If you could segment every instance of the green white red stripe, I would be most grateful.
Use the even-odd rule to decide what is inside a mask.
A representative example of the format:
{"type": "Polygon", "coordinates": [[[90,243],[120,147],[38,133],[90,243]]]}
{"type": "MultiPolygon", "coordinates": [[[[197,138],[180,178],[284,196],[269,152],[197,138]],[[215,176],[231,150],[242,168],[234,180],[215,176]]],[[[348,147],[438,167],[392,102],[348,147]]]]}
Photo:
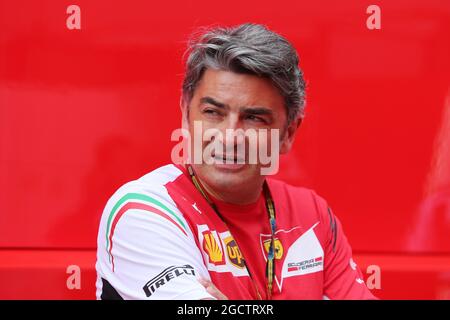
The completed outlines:
{"type": "Polygon", "coordinates": [[[138,193],[128,193],[121,198],[113,207],[108,217],[106,235],[106,248],[110,262],[112,263],[113,271],[114,273],[114,260],[112,254],[112,247],[113,245],[112,240],[116,226],[121,217],[129,210],[134,209],[142,210],[156,214],[172,222],[177,227],[187,236],[187,227],[185,224],[175,212],[156,199],[150,196],[138,193]]]}

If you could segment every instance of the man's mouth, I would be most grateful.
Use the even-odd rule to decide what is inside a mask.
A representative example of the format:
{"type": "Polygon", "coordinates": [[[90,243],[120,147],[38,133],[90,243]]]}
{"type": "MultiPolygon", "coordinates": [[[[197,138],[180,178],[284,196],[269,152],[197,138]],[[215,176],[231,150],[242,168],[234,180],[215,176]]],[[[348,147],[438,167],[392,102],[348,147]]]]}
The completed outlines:
{"type": "Polygon", "coordinates": [[[236,155],[216,154],[212,155],[212,157],[215,161],[215,163],[222,164],[226,163],[227,164],[245,164],[245,158],[241,157],[239,157],[236,155]]]}

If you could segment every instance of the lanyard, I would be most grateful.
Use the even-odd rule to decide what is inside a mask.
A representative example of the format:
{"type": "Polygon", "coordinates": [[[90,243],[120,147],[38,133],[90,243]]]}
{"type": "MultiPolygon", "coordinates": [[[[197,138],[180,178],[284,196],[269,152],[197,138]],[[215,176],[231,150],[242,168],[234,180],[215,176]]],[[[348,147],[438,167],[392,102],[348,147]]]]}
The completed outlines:
{"type": "MultiPolygon", "coordinates": [[[[267,260],[266,266],[267,292],[267,296],[269,300],[272,298],[273,285],[273,281],[275,272],[275,265],[274,261],[275,257],[275,233],[276,229],[275,208],[274,203],[272,198],[266,180],[263,186],[266,202],[266,209],[268,213],[269,222],[271,230],[271,236],[267,260]]],[[[186,165],[192,181],[197,189],[216,213],[226,226],[226,223],[222,217],[217,207],[214,202],[212,202],[198,180],[193,169],[190,165],[186,165]]],[[[257,293],[258,299],[262,300],[260,293],[247,265],[245,257],[244,259],[245,266],[257,293]]],[[[231,235],[231,232],[227,226],[227,228],[231,235]]],[[[237,239],[235,239],[237,246],[237,239]]],[[[243,252],[239,249],[241,253],[243,252]]]]}

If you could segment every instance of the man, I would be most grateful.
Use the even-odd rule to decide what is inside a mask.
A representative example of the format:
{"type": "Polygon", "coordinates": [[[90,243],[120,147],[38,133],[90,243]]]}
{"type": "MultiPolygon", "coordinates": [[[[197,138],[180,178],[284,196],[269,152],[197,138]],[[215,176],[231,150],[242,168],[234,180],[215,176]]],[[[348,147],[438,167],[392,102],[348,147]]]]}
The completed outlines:
{"type": "Polygon", "coordinates": [[[287,40],[261,25],[245,24],[231,28],[218,28],[207,31],[190,44],[181,102],[183,129],[196,139],[210,129],[216,132],[201,142],[200,151],[210,150],[205,158],[213,161],[193,161],[199,151],[195,143],[188,148],[190,155],[184,164],[172,164],[157,169],[137,180],[123,185],[108,201],[101,220],[98,239],[97,274],[97,299],[369,299],[374,298],[363,282],[360,271],[352,259],[351,250],[339,222],[323,199],[310,190],[291,186],[269,178],[261,172],[274,164],[262,161],[250,162],[251,154],[264,147],[272,158],[290,150],[304,113],[304,94],[305,86],[296,51],[287,40]],[[258,132],[252,139],[241,132],[258,132]],[[239,133],[232,137],[222,134],[230,131],[239,133]],[[278,134],[259,135],[265,130],[278,134]],[[200,133],[195,131],[199,123],[202,129],[200,133]],[[256,147],[249,144],[250,139],[256,143],[256,147]]]}

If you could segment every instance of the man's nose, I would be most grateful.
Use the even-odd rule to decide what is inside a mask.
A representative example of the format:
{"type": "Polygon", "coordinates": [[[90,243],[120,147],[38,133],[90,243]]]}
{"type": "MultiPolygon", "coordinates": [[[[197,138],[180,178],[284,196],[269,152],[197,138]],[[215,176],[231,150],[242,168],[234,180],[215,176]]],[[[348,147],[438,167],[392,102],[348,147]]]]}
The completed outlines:
{"type": "Polygon", "coordinates": [[[235,147],[238,145],[243,143],[244,139],[244,133],[241,122],[238,115],[234,114],[230,114],[227,118],[227,120],[223,122],[223,126],[221,129],[222,134],[221,137],[221,141],[224,146],[231,148],[235,147]]]}
{"type": "Polygon", "coordinates": [[[238,114],[234,112],[230,112],[228,115],[224,124],[225,124],[225,128],[223,129],[235,130],[239,129],[241,124],[240,123],[239,115],[238,114]]]}

